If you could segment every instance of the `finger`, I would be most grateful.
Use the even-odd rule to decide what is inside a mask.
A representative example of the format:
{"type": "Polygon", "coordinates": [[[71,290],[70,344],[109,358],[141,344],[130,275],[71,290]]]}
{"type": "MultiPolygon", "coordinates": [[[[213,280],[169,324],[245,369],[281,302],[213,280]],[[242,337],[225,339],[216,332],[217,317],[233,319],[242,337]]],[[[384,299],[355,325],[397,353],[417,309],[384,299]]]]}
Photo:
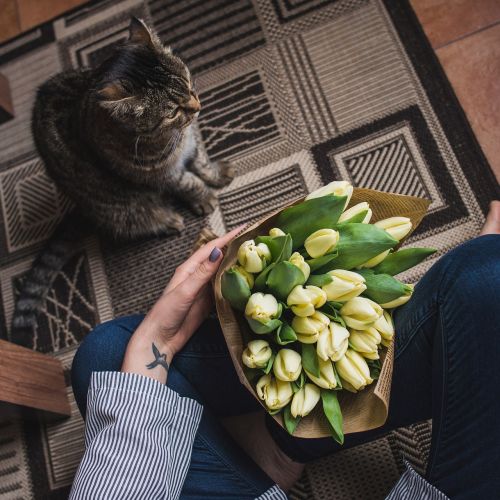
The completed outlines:
{"type": "Polygon", "coordinates": [[[195,271],[196,267],[208,258],[210,253],[214,247],[222,248],[230,242],[245,226],[245,224],[234,229],[228,233],[205,244],[192,255],[181,265],[177,269],[170,281],[167,287],[167,291],[174,288],[187,278],[189,275],[195,271]]]}
{"type": "Polygon", "coordinates": [[[180,326],[204,286],[208,284],[217,271],[222,259],[222,251],[214,246],[208,257],[197,266],[194,271],[179,284],[168,292],[164,297],[166,303],[175,304],[171,309],[170,314],[170,319],[173,324],[180,326]]]}

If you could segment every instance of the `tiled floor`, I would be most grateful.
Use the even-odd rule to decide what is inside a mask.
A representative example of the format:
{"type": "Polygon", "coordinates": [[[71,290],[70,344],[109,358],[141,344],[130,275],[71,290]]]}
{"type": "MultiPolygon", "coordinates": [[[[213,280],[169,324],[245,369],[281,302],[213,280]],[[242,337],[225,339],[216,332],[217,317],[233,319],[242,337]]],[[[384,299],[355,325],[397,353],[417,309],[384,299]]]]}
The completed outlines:
{"type": "MultiPolygon", "coordinates": [[[[499,181],[500,175],[500,0],[410,0],[445,70],[465,111],[477,137],[499,181]]],[[[78,5],[86,0],[0,0],[0,42],[15,35],[78,5]]]]}

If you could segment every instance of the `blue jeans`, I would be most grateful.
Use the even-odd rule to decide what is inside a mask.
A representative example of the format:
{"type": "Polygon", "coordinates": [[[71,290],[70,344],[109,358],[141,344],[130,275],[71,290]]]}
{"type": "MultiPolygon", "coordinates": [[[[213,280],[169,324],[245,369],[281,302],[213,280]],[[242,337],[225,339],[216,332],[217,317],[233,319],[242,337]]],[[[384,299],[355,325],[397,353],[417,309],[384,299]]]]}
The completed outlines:
{"type": "MultiPolygon", "coordinates": [[[[433,418],[432,444],[426,479],[453,499],[497,498],[500,490],[500,401],[497,396],[500,378],[500,235],[487,235],[465,243],[439,260],[420,281],[410,302],[396,311],[395,361],[388,420],[384,426],[372,431],[347,435],[343,449],[357,445],[380,436],[395,428],[433,418]]],[[[183,491],[183,498],[253,498],[271,486],[272,482],[237,446],[220,425],[217,418],[260,410],[260,406],[238,381],[217,322],[211,319],[205,323],[173,361],[167,385],[183,395],[194,397],[206,407],[195,442],[191,465],[183,491]]],[[[75,356],[72,373],[74,393],[80,409],[85,415],[86,394],[92,371],[119,370],[129,338],[143,317],[132,316],[101,324],[87,336],[75,356]]],[[[296,461],[309,461],[341,449],[332,439],[304,439],[291,437],[269,417],[268,428],[280,448],[296,461]]]]}

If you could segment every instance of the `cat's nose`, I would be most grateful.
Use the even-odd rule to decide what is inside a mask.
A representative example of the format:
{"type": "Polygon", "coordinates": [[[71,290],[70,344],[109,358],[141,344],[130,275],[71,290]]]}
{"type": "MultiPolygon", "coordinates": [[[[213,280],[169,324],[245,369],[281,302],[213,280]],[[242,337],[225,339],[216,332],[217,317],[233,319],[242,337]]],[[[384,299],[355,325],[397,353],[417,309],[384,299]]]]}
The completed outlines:
{"type": "Polygon", "coordinates": [[[199,112],[201,108],[201,104],[197,95],[193,93],[192,92],[190,98],[183,106],[188,112],[195,113],[199,112]]]}

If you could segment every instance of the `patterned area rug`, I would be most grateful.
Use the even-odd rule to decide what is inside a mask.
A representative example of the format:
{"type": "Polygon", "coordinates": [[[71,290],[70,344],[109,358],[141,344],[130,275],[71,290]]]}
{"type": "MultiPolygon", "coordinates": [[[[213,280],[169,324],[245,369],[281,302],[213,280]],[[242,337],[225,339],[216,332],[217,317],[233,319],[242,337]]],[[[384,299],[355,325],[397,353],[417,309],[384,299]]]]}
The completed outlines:
{"type": "MultiPolygon", "coordinates": [[[[146,18],[189,64],[195,76],[203,107],[198,126],[210,158],[231,160],[237,166],[237,179],[219,193],[220,207],[204,220],[185,213],[187,228],[181,237],[156,239],[117,247],[93,237],[82,243],[82,252],[68,263],[58,277],[31,347],[55,355],[69,369],[76,347],[92,326],[115,316],[145,311],[160,293],[177,264],[185,257],[203,226],[221,233],[241,223],[252,221],[284,203],[334,179],[350,179],[355,185],[429,197],[432,201],[429,214],[410,242],[440,248],[433,261],[461,242],[478,234],[490,199],[499,196],[497,184],[432,51],[406,0],[148,0],[106,0],[91,3],[0,46],[0,70],[10,81],[16,117],[0,125],[0,336],[11,340],[9,328],[15,297],[14,286],[70,205],[49,180],[35,150],[30,133],[30,113],[36,87],[59,70],[95,65],[107,55],[112,44],[126,38],[130,14],[146,18]]],[[[12,422],[0,426],[0,499],[65,499],[83,449],[82,422],[74,406],[72,418],[54,425],[12,422]]],[[[313,498],[382,499],[398,478],[404,454],[420,472],[424,469],[430,442],[430,423],[423,423],[395,432],[388,437],[310,465],[290,497],[297,499],[313,498]]],[[[430,260],[407,277],[413,282],[432,264],[430,260]]]]}

